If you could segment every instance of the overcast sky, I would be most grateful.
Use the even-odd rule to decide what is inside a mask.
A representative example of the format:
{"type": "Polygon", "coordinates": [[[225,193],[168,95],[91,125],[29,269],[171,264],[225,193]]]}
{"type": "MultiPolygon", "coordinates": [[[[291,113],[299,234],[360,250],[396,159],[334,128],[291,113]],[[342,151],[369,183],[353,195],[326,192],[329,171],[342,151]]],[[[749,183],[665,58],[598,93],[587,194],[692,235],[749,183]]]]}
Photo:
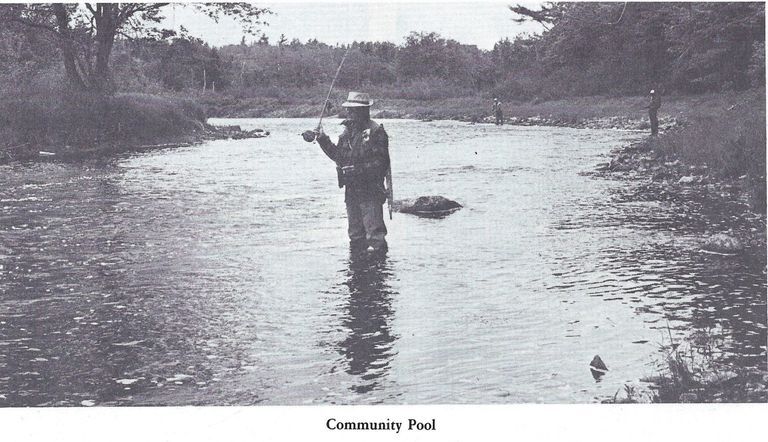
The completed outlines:
{"type": "MultiPolygon", "coordinates": [[[[513,14],[507,9],[509,4],[521,3],[529,5],[540,3],[527,1],[519,2],[444,2],[423,3],[401,2],[368,2],[364,1],[327,3],[315,2],[273,2],[256,3],[268,7],[275,13],[266,18],[270,25],[262,29],[274,44],[282,33],[290,40],[296,38],[304,42],[312,38],[331,44],[359,41],[389,41],[400,44],[410,31],[435,32],[463,43],[474,44],[483,49],[491,49],[498,40],[526,32],[541,32],[541,27],[535,23],[517,24],[512,21],[513,14]]],[[[165,26],[178,30],[182,25],[193,35],[201,38],[214,46],[239,43],[242,36],[241,28],[232,20],[224,19],[217,24],[210,19],[189,9],[177,5],[167,9],[165,26]]]]}

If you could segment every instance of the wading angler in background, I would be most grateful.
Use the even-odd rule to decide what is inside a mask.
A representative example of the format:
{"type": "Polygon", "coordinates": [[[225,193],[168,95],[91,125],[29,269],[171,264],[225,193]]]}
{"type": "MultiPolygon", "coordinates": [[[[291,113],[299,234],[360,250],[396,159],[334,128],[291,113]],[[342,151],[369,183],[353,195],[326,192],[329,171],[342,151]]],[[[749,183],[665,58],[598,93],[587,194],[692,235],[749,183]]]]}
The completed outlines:
{"type": "Polygon", "coordinates": [[[371,120],[369,111],[372,103],[367,93],[350,92],[346,102],[341,105],[347,110],[348,118],[342,122],[344,130],[335,145],[324,132],[321,124],[315,131],[316,138],[324,153],[336,163],[339,187],[345,187],[345,200],[348,219],[348,233],[353,251],[381,252],[387,249],[385,238],[387,231],[383,216],[383,205],[387,198],[387,193],[384,183],[390,164],[388,145],[388,136],[383,127],[371,120]]]}
{"type": "Polygon", "coordinates": [[[503,113],[501,103],[497,98],[494,98],[493,109],[494,114],[495,118],[495,124],[498,125],[503,125],[503,113]]]}
{"type": "Polygon", "coordinates": [[[650,90],[650,96],[651,100],[648,107],[651,130],[651,136],[658,136],[658,111],[661,106],[661,99],[659,94],[654,90],[650,90]]]}

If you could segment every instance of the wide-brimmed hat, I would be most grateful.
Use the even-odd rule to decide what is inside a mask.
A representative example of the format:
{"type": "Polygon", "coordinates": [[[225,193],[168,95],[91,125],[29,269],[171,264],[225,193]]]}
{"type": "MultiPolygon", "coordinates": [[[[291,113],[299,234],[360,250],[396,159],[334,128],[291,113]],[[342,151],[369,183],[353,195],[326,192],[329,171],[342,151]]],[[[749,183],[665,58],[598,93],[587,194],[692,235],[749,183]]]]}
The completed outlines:
{"type": "Polygon", "coordinates": [[[367,93],[355,92],[353,91],[348,93],[347,101],[342,104],[342,107],[370,107],[373,103],[367,93]]]}

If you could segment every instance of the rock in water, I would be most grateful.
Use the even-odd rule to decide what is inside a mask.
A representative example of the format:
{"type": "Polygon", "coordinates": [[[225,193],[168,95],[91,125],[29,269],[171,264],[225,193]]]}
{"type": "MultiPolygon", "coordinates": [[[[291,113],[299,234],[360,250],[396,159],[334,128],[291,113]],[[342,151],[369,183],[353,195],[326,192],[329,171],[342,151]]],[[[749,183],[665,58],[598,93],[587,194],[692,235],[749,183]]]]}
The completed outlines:
{"type": "Polygon", "coordinates": [[[725,234],[721,233],[713,236],[706,240],[702,246],[704,250],[717,253],[728,254],[735,254],[741,252],[744,248],[743,244],[739,239],[725,234]]]}
{"type": "Polygon", "coordinates": [[[701,182],[701,178],[700,177],[692,176],[683,176],[678,180],[678,184],[683,185],[688,185],[697,184],[701,182]]]}
{"type": "Polygon", "coordinates": [[[393,203],[393,210],[403,213],[413,214],[418,216],[438,218],[446,216],[464,207],[455,201],[446,198],[442,196],[422,196],[415,199],[410,199],[398,200],[393,203]]]}
{"type": "Polygon", "coordinates": [[[302,133],[302,135],[303,139],[307,142],[311,142],[315,140],[316,138],[316,134],[314,131],[308,130],[302,133]]]}
{"type": "Polygon", "coordinates": [[[608,370],[606,366],[600,357],[596,354],[590,363],[590,370],[592,375],[595,380],[599,380],[602,376],[606,374],[608,370]]]}

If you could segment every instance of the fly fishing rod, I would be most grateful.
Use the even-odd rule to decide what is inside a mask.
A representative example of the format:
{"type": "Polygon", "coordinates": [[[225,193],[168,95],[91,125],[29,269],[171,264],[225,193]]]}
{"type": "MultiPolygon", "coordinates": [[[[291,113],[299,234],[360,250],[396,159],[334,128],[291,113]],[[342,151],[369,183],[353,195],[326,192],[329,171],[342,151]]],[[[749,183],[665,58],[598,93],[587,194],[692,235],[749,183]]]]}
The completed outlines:
{"type": "MultiPolygon", "coordinates": [[[[351,47],[352,46],[348,46],[342,58],[330,85],[329,89],[320,114],[318,125],[316,130],[308,130],[302,133],[303,139],[307,142],[313,142],[316,138],[321,127],[325,112],[328,106],[329,100],[336,81],[351,47]]],[[[392,218],[392,205],[393,197],[392,182],[391,167],[389,167],[385,177],[389,213],[390,221],[392,218]]],[[[332,157],[321,144],[321,148],[331,159],[332,157]]],[[[343,167],[337,163],[337,168],[343,167]]]]}
{"type": "MultiPolygon", "coordinates": [[[[317,128],[320,129],[325,112],[328,106],[329,100],[335,84],[345,60],[352,46],[348,46],[343,56],[335,74],[330,85],[330,87],[323,105],[319,119],[319,122],[317,128]]],[[[302,135],[305,141],[310,142],[314,141],[317,135],[317,131],[305,131],[302,135]]]]}

